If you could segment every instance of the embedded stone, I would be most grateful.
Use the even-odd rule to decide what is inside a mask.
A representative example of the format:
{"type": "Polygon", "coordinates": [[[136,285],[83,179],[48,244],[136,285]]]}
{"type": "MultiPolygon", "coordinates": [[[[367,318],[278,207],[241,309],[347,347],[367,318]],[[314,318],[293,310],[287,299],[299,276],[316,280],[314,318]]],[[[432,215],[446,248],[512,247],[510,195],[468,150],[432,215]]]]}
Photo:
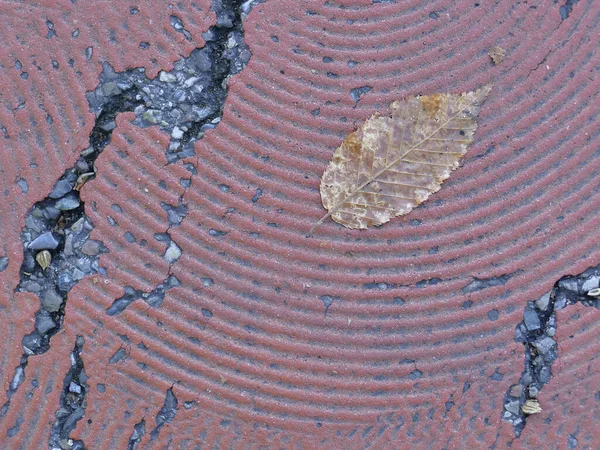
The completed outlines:
{"type": "Polygon", "coordinates": [[[108,97],[118,95],[122,92],[121,91],[115,82],[108,82],[102,85],[102,91],[104,95],[108,97]]]}
{"type": "Polygon", "coordinates": [[[29,249],[34,250],[53,250],[57,248],[60,242],[57,240],[52,232],[45,232],[33,240],[28,246],[29,249]]]}
{"type": "Polygon", "coordinates": [[[533,344],[539,353],[542,355],[546,354],[556,347],[556,342],[551,337],[547,336],[546,336],[533,342],[533,344]]]}
{"type": "Polygon", "coordinates": [[[67,179],[62,179],[57,181],[52,191],[48,196],[53,199],[57,199],[72,191],[74,184],[67,179]]]}
{"type": "Polygon", "coordinates": [[[177,261],[180,257],[182,253],[181,250],[174,241],[171,241],[165,253],[164,258],[167,262],[171,264],[177,261]]]}
{"type": "Polygon", "coordinates": [[[546,311],[547,308],[549,304],[551,291],[549,291],[543,295],[535,302],[537,307],[540,311],[546,311]]]}
{"type": "Polygon", "coordinates": [[[528,331],[532,331],[537,330],[541,328],[541,323],[538,314],[532,306],[531,304],[528,304],[524,312],[523,321],[528,331]]]}
{"type": "Polygon", "coordinates": [[[78,196],[74,193],[68,194],[57,201],[55,207],[62,211],[66,211],[75,209],[79,207],[80,203],[78,196]]]}
{"type": "Polygon", "coordinates": [[[587,293],[587,292],[600,286],[600,276],[592,276],[583,283],[582,290],[587,293]]]}
{"type": "Polygon", "coordinates": [[[52,319],[47,311],[41,310],[36,314],[35,321],[35,328],[41,335],[45,334],[56,326],[56,323],[52,319]]]}
{"type": "Polygon", "coordinates": [[[510,412],[514,414],[519,414],[519,410],[520,402],[517,398],[517,400],[513,400],[505,404],[505,410],[510,412]]]}
{"type": "Polygon", "coordinates": [[[174,75],[170,73],[163,71],[161,71],[159,75],[159,80],[163,82],[170,83],[176,82],[177,81],[177,77],[174,75]]]}
{"type": "Polygon", "coordinates": [[[101,249],[101,243],[98,241],[90,239],[87,239],[81,248],[82,253],[89,256],[94,256],[99,254],[101,249]]]}
{"type": "Polygon", "coordinates": [[[63,298],[53,289],[50,289],[45,291],[41,294],[40,298],[42,305],[46,311],[51,312],[55,312],[59,310],[63,302],[63,298]]]}

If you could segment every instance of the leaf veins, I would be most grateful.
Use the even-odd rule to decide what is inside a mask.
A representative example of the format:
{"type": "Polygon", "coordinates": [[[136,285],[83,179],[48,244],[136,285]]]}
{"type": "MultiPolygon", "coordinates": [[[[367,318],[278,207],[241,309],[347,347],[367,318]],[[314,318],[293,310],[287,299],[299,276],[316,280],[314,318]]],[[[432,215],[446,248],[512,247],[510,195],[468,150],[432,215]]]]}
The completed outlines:
{"type": "Polygon", "coordinates": [[[411,97],[391,104],[391,117],[384,117],[374,114],[357,130],[349,135],[337,149],[321,180],[320,190],[323,205],[328,211],[311,230],[310,234],[329,217],[348,228],[359,229],[382,225],[394,217],[406,214],[440,189],[442,183],[459,164],[473,138],[477,125],[475,120],[484,101],[493,86],[487,85],[474,92],[465,93],[461,95],[439,94],[411,97]]]}

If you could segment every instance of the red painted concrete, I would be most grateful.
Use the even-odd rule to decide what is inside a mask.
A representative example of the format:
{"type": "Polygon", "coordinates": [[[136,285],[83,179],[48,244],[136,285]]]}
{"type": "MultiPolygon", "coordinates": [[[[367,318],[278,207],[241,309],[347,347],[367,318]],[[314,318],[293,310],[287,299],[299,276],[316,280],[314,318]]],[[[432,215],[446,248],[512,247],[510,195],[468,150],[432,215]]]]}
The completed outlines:
{"type": "MultiPolygon", "coordinates": [[[[71,437],[83,439],[89,449],[125,448],[134,425],[145,416],[148,429],[141,448],[193,448],[201,442],[208,448],[506,448],[513,438],[511,426],[500,420],[504,393],[523,371],[523,348],[512,339],[526,302],[548,291],[557,279],[600,263],[599,225],[598,138],[598,3],[581,0],[561,23],[558,4],[466,1],[405,2],[373,4],[369,1],[310,2],[270,1],[255,8],[244,25],[252,54],[250,65],[232,79],[222,123],[196,145],[198,173],[183,197],[190,211],[181,225],[169,231],[184,253],[170,271],[182,281],[157,310],[137,301],[118,317],[104,314],[126,285],[148,290],[164,279],[170,270],[161,258],[165,248],[151,237],[169,226],[159,202],[175,203],[183,192],[178,179],[190,176],[181,163],[164,167],[167,137],[158,130],[130,126],[131,116],[121,116],[111,144],[97,161],[98,178],[85,186],[82,196],[95,227],[92,235],[111,250],[99,260],[109,275],[85,278],[69,295],[63,332],[53,338],[50,352],[30,359],[26,379],[0,424],[4,448],[45,448],[76,334],[86,337],[83,358],[91,387],[86,414],[71,437]],[[334,149],[355,125],[398,98],[419,93],[470,90],[491,82],[495,86],[480,115],[477,137],[463,164],[436,195],[405,218],[365,232],[350,231],[328,221],[308,240],[304,235],[323,213],[318,192],[319,179],[334,149]],[[152,443],[148,433],[171,385],[179,401],[177,416],[152,443]],[[460,290],[474,278],[497,276],[522,270],[504,285],[466,295],[460,290]],[[507,49],[506,61],[495,67],[486,53],[495,44],[507,49]],[[374,87],[355,105],[349,89],[367,85],[374,87]],[[126,230],[149,242],[145,248],[122,239],[126,230]],[[129,358],[109,366],[108,358],[124,346],[129,358]],[[5,438],[19,416],[26,419],[16,436],[5,438]],[[443,281],[418,289],[416,282],[438,277],[443,281]],[[363,288],[373,282],[395,285],[387,290],[363,288]],[[325,315],[321,295],[336,298],[325,315]],[[211,228],[229,233],[217,239],[208,233],[211,228]],[[118,218],[110,206],[115,202],[125,210],[118,218]],[[486,314],[496,308],[500,319],[491,322],[486,314]],[[257,202],[250,201],[259,187],[264,193],[257,202]],[[118,227],[108,225],[107,214],[117,219],[118,227]],[[416,380],[408,377],[416,368],[423,374],[416,380]],[[499,371],[502,382],[489,378],[499,371]]],[[[85,145],[94,118],[87,110],[85,92],[96,87],[103,60],[118,69],[143,65],[153,74],[203,43],[200,34],[215,20],[205,1],[200,12],[186,1],[178,13],[194,37],[193,45],[169,28],[169,8],[161,2],[73,4],[66,2],[0,5],[5,46],[0,61],[0,121],[11,137],[1,141],[0,181],[7,194],[0,201],[0,251],[11,257],[8,269],[0,274],[4,351],[0,372],[7,388],[21,353],[20,338],[32,328],[37,299],[15,293],[21,256],[20,232],[27,209],[44,195],[85,145]],[[57,36],[46,40],[46,17],[54,22],[57,36]],[[14,67],[17,58],[30,76],[24,81],[14,67]],[[30,191],[24,195],[14,182],[26,178],[30,191]],[[85,48],[94,45],[92,61],[85,60],[85,48]],[[152,42],[148,51],[139,49],[139,41],[152,42]],[[24,100],[25,108],[12,112],[24,100]]],[[[568,435],[576,436],[580,448],[599,448],[600,436],[594,429],[599,413],[600,365],[595,347],[599,333],[597,310],[571,307],[558,315],[559,358],[540,398],[544,413],[530,418],[521,438],[512,442],[512,448],[567,448],[568,435]]]]}

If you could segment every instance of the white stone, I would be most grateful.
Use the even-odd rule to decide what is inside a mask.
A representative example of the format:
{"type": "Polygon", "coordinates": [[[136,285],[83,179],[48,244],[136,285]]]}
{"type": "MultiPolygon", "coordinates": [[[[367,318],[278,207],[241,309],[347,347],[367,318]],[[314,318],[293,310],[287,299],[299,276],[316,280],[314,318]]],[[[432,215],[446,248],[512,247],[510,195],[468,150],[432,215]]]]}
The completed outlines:
{"type": "Polygon", "coordinates": [[[159,77],[160,81],[170,83],[177,81],[177,79],[175,75],[168,73],[164,71],[161,71],[159,75],[159,77]]]}
{"type": "Polygon", "coordinates": [[[180,257],[182,253],[181,249],[180,249],[174,241],[171,241],[165,253],[164,258],[169,264],[171,264],[177,261],[180,257]]]}
{"type": "Polygon", "coordinates": [[[591,290],[599,287],[600,281],[600,276],[593,276],[584,282],[582,288],[583,292],[587,292],[591,290]]]}
{"type": "Polygon", "coordinates": [[[238,45],[234,37],[232,36],[231,35],[228,39],[227,45],[228,49],[231,49],[238,45]]]}
{"type": "Polygon", "coordinates": [[[200,79],[197,77],[192,77],[188,79],[184,82],[184,85],[189,88],[190,87],[200,79]]]}
{"type": "Polygon", "coordinates": [[[172,131],[171,136],[175,139],[180,139],[182,138],[184,133],[183,132],[180,128],[176,127],[174,127],[172,131]]]}
{"type": "Polygon", "coordinates": [[[551,291],[549,291],[541,297],[535,302],[537,307],[540,311],[545,311],[547,308],[549,303],[551,291]]]}

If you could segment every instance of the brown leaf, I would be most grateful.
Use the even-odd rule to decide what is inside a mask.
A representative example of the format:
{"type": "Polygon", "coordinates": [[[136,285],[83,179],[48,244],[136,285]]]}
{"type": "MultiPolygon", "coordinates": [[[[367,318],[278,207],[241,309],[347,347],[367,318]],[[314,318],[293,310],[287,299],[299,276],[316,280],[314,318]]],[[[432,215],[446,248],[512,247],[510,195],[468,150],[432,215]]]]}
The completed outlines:
{"type": "Polygon", "coordinates": [[[445,179],[459,166],[458,162],[471,142],[477,126],[475,119],[492,86],[488,85],[476,91],[460,95],[440,94],[413,97],[391,103],[391,117],[384,117],[374,114],[356,131],[350,134],[334,153],[333,158],[322,177],[320,188],[323,206],[329,211],[313,228],[310,233],[328,217],[349,228],[364,229],[372,225],[378,226],[387,222],[394,217],[406,214],[438,190],[445,179]]]}

